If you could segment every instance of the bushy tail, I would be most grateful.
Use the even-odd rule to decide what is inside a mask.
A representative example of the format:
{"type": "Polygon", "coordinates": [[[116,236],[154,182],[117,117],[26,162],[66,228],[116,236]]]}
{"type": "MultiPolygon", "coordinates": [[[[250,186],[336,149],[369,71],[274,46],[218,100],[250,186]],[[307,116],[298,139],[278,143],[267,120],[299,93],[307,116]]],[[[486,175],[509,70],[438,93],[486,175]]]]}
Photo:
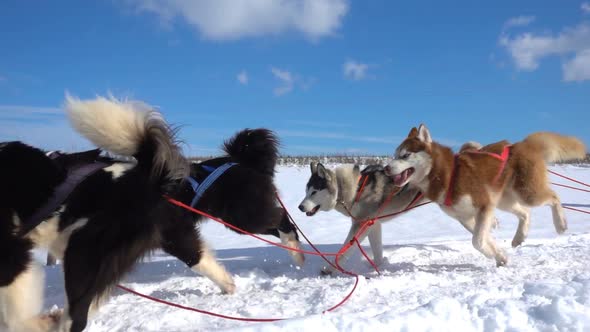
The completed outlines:
{"type": "Polygon", "coordinates": [[[273,132],[267,129],[246,129],[239,132],[233,137],[225,142],[223,148],[225,152],[237,162],[245,166],[253,168],[270,175],[274,175],[274,171],[278,155],[278,149],[279,143],[278,139],[273,132]]]}
{"type": "Polygon", "coordinates": [[[543,153],[545,162],[555,162],[582,159],[586,158],[586,148],[583,142],[576,138],[571,136],[565,136],[548,132],[538,132],[528,136],[520,143],[525,145],[527,150],[538,151],[543,153]]]}
{"type": "Polygon", "coordinates": [[[141,102],[115,99],[114,97],[105,98],[100,96],[94,99],[82,100],[67,94],[64,107],[73,128],[98,147],[116,154],[136,157],[139,166],[148,171],[152,177],[159,179],[164,178],[172,180],[184,178],[188,173],[188,163],[181,153],[175,141],[173,132],[160,114],[148,105],[141,102]]]}

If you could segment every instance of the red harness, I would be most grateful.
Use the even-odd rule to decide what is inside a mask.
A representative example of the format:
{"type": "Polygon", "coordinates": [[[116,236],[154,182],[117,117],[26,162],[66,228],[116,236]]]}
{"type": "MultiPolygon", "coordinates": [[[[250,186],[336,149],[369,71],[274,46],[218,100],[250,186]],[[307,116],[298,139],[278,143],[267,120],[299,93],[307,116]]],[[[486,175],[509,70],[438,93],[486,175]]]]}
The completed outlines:
{"type": "MultiPolygon", "coordinates": [[[[501,161],[500,167],[498,172],[496,176],[493,181],[495,184],[499,179],[505,168],[509,157],[510,149],[511,145],[506,145],[503,149],[502,153],[498,154],[490,152],[477,150],[475,151],[465,151],[461,153],[483,154],[497,159],[501,161]]],[[[457,159],[460,154],[455,154],[453,161],[453,166],[449,186],[446,193],[444,204],[445,206],[449,207],[453,205],[452,197],[457,167],[457,159]]]]}

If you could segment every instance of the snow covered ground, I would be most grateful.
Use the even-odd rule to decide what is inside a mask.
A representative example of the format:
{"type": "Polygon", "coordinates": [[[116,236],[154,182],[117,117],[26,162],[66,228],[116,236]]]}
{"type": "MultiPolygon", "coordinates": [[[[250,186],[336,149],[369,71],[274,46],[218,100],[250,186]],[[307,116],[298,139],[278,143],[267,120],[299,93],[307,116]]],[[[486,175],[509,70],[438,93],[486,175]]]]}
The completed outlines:
{"type": "MultiPolygon", "coordinates": [[[[211,221],[202,227],[202,234],[217,251],[217,256],[234,276],[237,286],[236,295],[224,295],[206,278],[195,275],[176,260],[162,254],[156,254],[136,269],[124,282],[126,286],[153,296],[184,305],[229,315],[262,318],[289,318],[283,321],[268,323],[254,323],[225,320],[161,305],[118,290],[88,326],[88,331],[200,331],[223,330],[258,331],[371,331],[420,330],[537,331],[590,331],[590,215],[566,210],[569,228],[564,236],[555,235],[549,207],[534,208],[529,239],[520,247],[512,250],[510,243],[518,222],[514,216],[501,212],[496,213],[501,224],[494,234],[509,256],[509,265],[499,269],[471,246],[470,236],[458,222],[446,216],[434,205],[427,205],[406,214],[384,225],[383,231],[386,260],[381,267],[382,275],[378,276],[358,253],[344,266],[363,275],[355,293],[345,305],[327,315],[322,312],[342,300],[354,283],[354,278],[345,276],[319,277],[319,271],[324,262],[318,257],[308,256],[304,268],[294,267],[286,251],[234,233],[211,221]]],[[[348,231],[349,219],[335,212],[321,212],[310,218],[297,211],[309,173],[308,168],[282,166],[278,170],[277,183],[284,201],[298,224],[314,243],[324,252],[337,252],[348,231]]],[[[56,305],[62,308],[64,299],[61,273],[59,266],[47,268],[46,309],[56,305]]],[[[590,211],[590,194],[556,187],[564,204],[590,211]]],[[[589,183],[590,168],[570,166],[556,166],[551,169],[589,183]]],[[[555,183],[567,182],[552,176],[555,183]]]]}

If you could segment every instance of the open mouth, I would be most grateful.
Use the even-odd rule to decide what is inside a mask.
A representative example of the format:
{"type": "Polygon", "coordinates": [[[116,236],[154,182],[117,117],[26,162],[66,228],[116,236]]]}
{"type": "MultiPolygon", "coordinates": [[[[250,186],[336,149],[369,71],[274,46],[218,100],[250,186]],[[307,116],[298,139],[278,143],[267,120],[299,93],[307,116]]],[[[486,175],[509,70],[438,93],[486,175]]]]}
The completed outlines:
{"type": "Polygon", "coordinates": [[[306,212],[307,217],[308,216],[312,216],[316,214],[319,210],[320,209],[320,205],[318,205],[311,210],[312,211],[306,212]]]}
{"type": "Polygon", "coordinates": [[[399,174],[393,176],[393,179],[394,185],[399,186],[403,186],[407,181],[410,176],[414,173],[415,169],[413,167],[405,170],[399,174]]]}

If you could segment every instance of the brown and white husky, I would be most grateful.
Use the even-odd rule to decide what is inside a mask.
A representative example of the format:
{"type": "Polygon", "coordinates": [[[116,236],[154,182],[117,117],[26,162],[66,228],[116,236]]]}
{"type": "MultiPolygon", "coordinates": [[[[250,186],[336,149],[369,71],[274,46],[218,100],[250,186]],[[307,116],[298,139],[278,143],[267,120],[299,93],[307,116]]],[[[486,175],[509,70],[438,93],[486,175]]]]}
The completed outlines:
{"type": "Polygon", "coordinates": [[[506,141],[497,142],[480,148],[470,147],[455,155],[451,149],[432,140],[431,135],[426,126],[420,125],[418,129],[412,128],[408,136],[399,146],[385,168],[386,174],[392,177],[397,186],[409,185],[422,191],[427,198],[439,204],[443,211],[460,222],[473,236],[472,240],[473,246],[487,257],[495,259],[498,267],[507,264],[507,256],[496,244],[489,231],[494,223],[494,209],[496,208],[513,213],[518,217],[519,225],[512,242],[513,247],[520,245],[527,236],[530,218],[530,208],[547,204],[551,206],[555,229],[560,235],[568,228],[559,198],[549,186],[546,163],[585,158],[586,148],[579,139],[546,132],[539,132],[530,135],[520,142],[512,144],[506,141]]]}

